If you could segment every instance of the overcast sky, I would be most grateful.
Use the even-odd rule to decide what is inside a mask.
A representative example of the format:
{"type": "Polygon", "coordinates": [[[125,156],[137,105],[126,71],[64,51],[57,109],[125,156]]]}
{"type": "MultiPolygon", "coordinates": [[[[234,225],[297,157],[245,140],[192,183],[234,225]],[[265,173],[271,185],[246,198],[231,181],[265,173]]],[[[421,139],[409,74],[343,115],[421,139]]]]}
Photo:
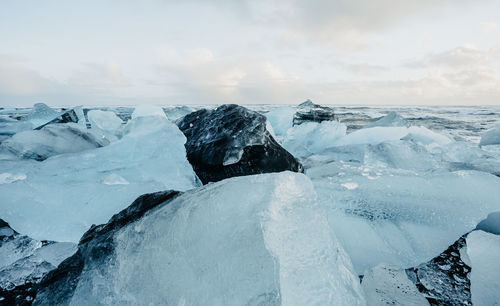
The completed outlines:
{"type": "Polygon", "coordinates": [[[29,106],[39,101],[55,106],[69,105],[208,104],[232,103],[297,104],[308,98],[320,104],[477,105],[500,104],[500,1],[496,0],[363,0],[217,1],[119,0],[53,1],[0,0],[0,106],[29,106]]]}

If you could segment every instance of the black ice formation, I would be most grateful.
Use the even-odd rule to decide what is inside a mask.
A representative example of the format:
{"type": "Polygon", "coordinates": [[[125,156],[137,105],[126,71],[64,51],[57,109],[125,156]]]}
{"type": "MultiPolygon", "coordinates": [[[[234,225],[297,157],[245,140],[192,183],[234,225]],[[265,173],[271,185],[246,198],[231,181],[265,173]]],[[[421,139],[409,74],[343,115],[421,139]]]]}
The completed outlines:
{"type": "Polygon", "coordinates": [[[287,151],[279,145],[266,128],[266,120],[265,116],[241,106],[232,104],[221,106],[212,110],[203,109],[189,114],[176,123],[187,138],[185,146],[188,160],[203,184],[219,181],[231,177],[283,171],[288,170],[296,172],[303,172],[303,166],[287,151]]]}

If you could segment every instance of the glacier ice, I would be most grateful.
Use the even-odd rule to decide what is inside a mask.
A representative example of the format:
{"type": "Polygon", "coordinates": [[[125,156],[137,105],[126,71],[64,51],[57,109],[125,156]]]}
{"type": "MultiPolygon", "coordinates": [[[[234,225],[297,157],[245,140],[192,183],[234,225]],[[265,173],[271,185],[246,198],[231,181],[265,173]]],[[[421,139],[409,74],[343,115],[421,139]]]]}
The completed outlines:
{"type": "Polygon", "coordinates": [[[190,113],[195,111],[195,109],[191,107],[187,106],[176,106],[174,107],[170,107],[164,108],[164,110],[169,120],[174,121],[181,119],[181,118],[190,113]]]}
{"type": "Polygon", "coordinates": [[[61,154],[78,152],[86,150],[93,149],[107,145],[110,142],[101,138],[94,134],[84,126],[73,123],[67,123],[63,124],[51,124],[46,126],[39,130],[31,130],[18,133],[6,140],[0,145],[21,158],[32,159],[41,161],[53,156],[61,154]]]}
{"type": "Polygon", "coordinates": [[[293,118],[293,125],[299,125],[305,122],[315,122],[330,121],[335,120],[335,116],[334,111],[332,108],[315,104],[310,100],[307,100],[297,106],[296,112],[293,118]]]}
{"type": "Polygon", "coordinates": [[[295,156],[299,156],[301,157],[308,156],[315,153],[319,153],[324,150],[335,145],[337,141],[346,135],[346,126],[343,124],[336,121],[323,121],[321,122],[305,122],[299,125],[294,126],[288,130],[285,138],[282,143],[283,147],[295,156]]]}
{"type": "Polygon", "coordinates": [[[500,212],[493,212],[489,214],[488,214],[487,218],[481,221],[476,227],[476,229],[480,230],[497,235],[500,235],[500,212]]]}
{"type": "Polygon", "coordinates": [[[499,303],[500,299],[500,284],[498,279],[500,274],[500,265],[499,261],[500,255],[500,236],[482,231],[478,230],[469,234],[466,239],[467,243],[467,253],[471,262],[471,272],[470,276],[471,286],[471,296],[473,305],[495,305],[499,303]]]}
{"type": "Polygon", "coordinates": [[[500,210],[500,190],[498,186],[500,179],[489,174],[475,171],[463,171],[420,174],[412,171],[362,165],[344,162],[331,162],[306,169],[306,174],[311,177],[321,202],[325,206],[330,225],[349,254],[358,273],[381,262],[388,262],[401,267],[414,266],[431,258],[456,239],[460,235],[473,229],[488,213],[500,210]],[[357,188],[345,188],[347,183],[356,184],[357,188]]]}
{"type": "Polygon", "coordinates": [[[110,135],[114,135],[121,126],[122,125],[122,121],[114,112],[110,111],[95,110],[91,110],[87,113],[87,117],[91,125],[92,129],[98,129],[103,132],[110,135]]]}
{"type": "Polygon", "coordinates": [[[144,105],[140,105],[136,106],[131,116],[132,120],[133,119],[140,117],[156,116],[164,118],[167,118],[166,114],[160,106],[143,104],[144,105]]]}
{"type": "Polygon", "coordinates": [[[480,146],[489,145],[499,145],[500,143],[500,124],[498,124],[493,127],[481,135],[480,146]]]}
{"type": "Polygon", "coordinates": [[[146,304],[203,305],[364,305],[364,299],[358,278],[353,272],[349,258],[333,235],[329,234],[328,225],[322,207],[318,205],[312,184],[305,175],[291,172],[276,173],[231,178],[172,197],[164,203],[156,205],[137,220],[117,226],[112,225],[128,217],[125,211],[116,216],[106,225],[92,229],[82,238],[78,252],[52,275],[57,278],[47,280],[47,286],[40,289],[34,305],[46,305],[57,303],[67,303],[72,305],[101,303],[129,305],[146,304]],[[76,267],[80,272],[64,273],[66,268],[76,267]]]}
{"type": "Polygon", "coordinates": [[[0,218],[0,302],[8,304],[17,305],[23,304],[27,301],[32,300],[36,293],[36,284],[40,282],[41,278],[58,265],[65,259],[74,254],[77,248],[76,244],[72,243],[61,243],[50,241],[39,241],[20,234],[15,231],[4,221],[0,218]]]}
{"type": "Polygon", "coordinates": [[[22,120],[30,122],[33,126],[33,128],[36,127],[40,126],[48,122],[49,122],[55,118],[59,115],[59,113],[45,104],[43,103],[35,103],[30,113],[23,117],[22,120]]]}
{"type": "Polygon", "coordinates": [[[404,270],[392,265],[382,263],[364,272],[362,282],[362,286],[365,296],[368,305],[372,306],[397,305],[429,305],[428,301],[425,298],[418,290],[414,283],[410,281],[404,270]]]}
{"type": "Polygon", "coordinates": [[[42,162],[18,161],[0,161],[0,167],[4,173],[21,174],[27,177],[23,180],[19,180],[6,184],[0,184],[0,209],[4,218],[17,230],[34,238],[76,242],[91,225],[105,222],[112,215],[125,207],[138,196],[145,193],[172,188],[183,191],[198,186],[199,182],[191,166],[187,160],[184,145],[186,139],[180,130],[163,116],[140,117],[130,120],[125,127],[123,137],[107,146],[85,151],[54,156],[42,162]]]}
{"type": "Polygon", "coordinates": [[[410,123],[399,115],[397,112],[392,111],[390,113],[376,121],[366,126],[366,128],[377,127],[410,127],[410,123]]]}
{"type": "Polygon", "coordinates": [[[295,108],[287,106],[278,107],[274,108],[265,114],[267,120],[271,125],[275,133],[279,140],[286,135],[287,131],[292,127],[293,117],[295,113],[295,108]]]}
{"type": "Polygon", "coordinates": [[[227,104],[211,110],[204,109],[188,114],[176,123],[186,136],[187,140],[186,145],[187,156],[199,178],[204,184],[235,176],[247,175],[290,170],[298,172],[303,171],[302,165],[293,156],[277,143],[268,130],[265,116],[241,106],[233,104],[227,104]]]}

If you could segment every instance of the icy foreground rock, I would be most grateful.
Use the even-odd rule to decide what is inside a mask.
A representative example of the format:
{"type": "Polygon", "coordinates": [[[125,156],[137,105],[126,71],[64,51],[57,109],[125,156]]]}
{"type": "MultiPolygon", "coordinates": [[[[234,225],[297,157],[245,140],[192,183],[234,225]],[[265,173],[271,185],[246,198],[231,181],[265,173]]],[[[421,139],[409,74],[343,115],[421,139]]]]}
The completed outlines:
{"type": "Polygon", "coordinates": [[[279,145],[266,128],[266,120],[265,116],[237,105],[223,105],[213,110],[204,109],[189,114],[177,123],[181,131],[186,135],[187,141],[185,145],[188,159],[199,178],[203,183],[214,182],[231,177],[289,170],[297,172],[303,172],[303,166],[288,152],[279,145]]]}
{"type": "Polygon", "coordinates": [[[81,239],[78,252],[45,277],[34,305],[72,304],[117,304],[126,305],[149,304],[202,305],[364,305],[364,297],[357,276],[353,273],[349,259],[334,237],[329,234],[327,221],[322,208],[317,203],[311,182],[302,174],[285,172],[233,178],[192,190],[180,195],[175,192],[164,192],[142,196],[129,207],[113,217],[107,224],[90,229],[81,239]]]}
{"type": "Polygon", "coordinates": [[[12,180],[7,184],[0,184],[0,210],[9,223],[20,232],[36,239],[45,239],[76,242],[91,225],[104,223],[114,214],[128,205],[141,194],[172,188],[183,191],[201,185],[187,160],[184,145],[186,139],[176,125],[168,121],[165,117],[155,116],[133,118],[125,127],[123,137],[107,146],[77,153],[55,156],[42,162],[18,161],[0,161],[0,167],[4,172],[19,177],[24,176],[24,180],[12,180]]]}
{"type": "Polygon", "coordinates": [[[22,158],[42,161],[50,157],[61,154],[78,152],[105,146],[110,143],[105,139],[103,139],[94,134],[84,126],[73,123],[67,123],[65,124],[51,124],[44,127],[39,130],[34,130],[24,131],[16,134],[12,137],[2,142],[1,146],[11,152],[22,158]]]}
{"type": "Polygon", "coordinates": [[[66,258],[74,254],[77,248],[76,244],[72,243],[61,243],[49,241],[39,241],[20,234],[13,230],[7,223],[0,219],[0,303],[15,305],[30,304],[36,293],[36,286],[43,276],[53,269],[66,258]]]}

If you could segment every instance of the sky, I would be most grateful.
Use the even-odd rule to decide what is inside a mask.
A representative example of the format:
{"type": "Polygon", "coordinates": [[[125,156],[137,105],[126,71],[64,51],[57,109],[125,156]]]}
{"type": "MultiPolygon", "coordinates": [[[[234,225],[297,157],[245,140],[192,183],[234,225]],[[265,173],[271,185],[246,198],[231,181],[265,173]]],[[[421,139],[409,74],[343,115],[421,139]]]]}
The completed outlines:
{"type": "Polygon", "coordinates": [[[24,0],[0,0],[0,106],[30,106],[40,101],[53,106],[85,105],[190,104],[297,104],[309,98],[320,104],[347,105],[500,105],[500,1],[494,0],[298,0],[280,1],[240,0],[190,0],[180,1],[158,0],[88,0],[84,1],[24,0]]]}

